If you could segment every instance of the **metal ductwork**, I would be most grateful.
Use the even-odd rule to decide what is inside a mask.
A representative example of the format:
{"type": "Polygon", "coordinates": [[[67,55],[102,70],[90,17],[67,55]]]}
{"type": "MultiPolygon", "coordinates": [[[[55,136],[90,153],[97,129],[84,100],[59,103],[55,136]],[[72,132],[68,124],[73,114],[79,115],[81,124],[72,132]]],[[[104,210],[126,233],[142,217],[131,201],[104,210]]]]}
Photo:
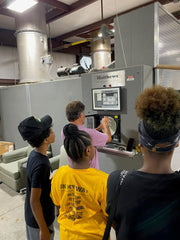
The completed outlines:
{"type": "Polygon", "coordinates": [[[26,13],[22,15],[18,15],[15,20],[17,29],[16,32],[19,61],[20,83],[32,82],[49,81],[48,73],[49,67],[49,63],[50,65],[52,60],[50,55],[48,55],[47,35],[46,31],[45,10],[42,4],[39,3],[26,13]]]}
{"type": "Polygon", "coordinates": [[[97,69],[101,69],[105,67],[111,63],[111,41],[110,37],[106,39],[102,38],[99,38],[95,37],[91,42],[91,46],[92,64],[92,68],[97,69]]]}

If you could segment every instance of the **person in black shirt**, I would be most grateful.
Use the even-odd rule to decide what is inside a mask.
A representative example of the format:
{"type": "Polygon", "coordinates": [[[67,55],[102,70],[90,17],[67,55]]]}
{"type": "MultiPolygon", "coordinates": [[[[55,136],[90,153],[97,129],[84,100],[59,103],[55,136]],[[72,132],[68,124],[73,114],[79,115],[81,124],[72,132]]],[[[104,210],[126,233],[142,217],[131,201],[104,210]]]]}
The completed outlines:
{"type": "MultiPolygon", "coordinates": [[[[175,147],[179,146],[180,132],[180,94],[175,90],[171,88],[165,88],[161,86],[156,86],[145,90],[138,96],[135,106],[137,115],[141,120],[138,127],[139,137],[139,146],[144,157],[143,166],[136,171],[129,171],[125,178],[120,188],[116,210],[114,218],[114,226],[118,240],[132,240],[136,239],[141,240],[180,240],[179,232],[180,212],[180,172],[171,170],[171,161],[175,147]]],[[[119,183],[120,175],[121,171],[119,170],[111,173],[108,179],[107,204],[106,212],[109,213],[111,206],[112,199],[119,183]]]]}
{"type": "Polygon", "coordinates": [[[27,140],[28,142],[34,149],[30,154],[28,159],[26,171],[27,175],[27,185],[25,205],[25,212],[26,230],[27,240],[53,240],[54,233],[53,226],[53,222],[55,218],[54,210],[54,206],[52,201],[50,197],[51,181],[51,168],[49,160],[46,154],[49,145],[55,141],[55,135],[51,127],[52,125],[52,118],[48,115],[47,115],[40,119],[33,116],[29,117],[25,119],[19,124],[18,128],[20,133],[24,140],[27,140]]]}

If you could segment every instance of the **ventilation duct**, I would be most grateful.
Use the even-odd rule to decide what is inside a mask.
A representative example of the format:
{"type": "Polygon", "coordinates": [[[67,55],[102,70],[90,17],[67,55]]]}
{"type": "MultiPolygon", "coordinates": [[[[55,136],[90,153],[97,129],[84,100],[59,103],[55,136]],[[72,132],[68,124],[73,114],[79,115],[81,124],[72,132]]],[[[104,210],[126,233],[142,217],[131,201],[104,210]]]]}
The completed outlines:
{"type": "Polygon", "coordinates": [[[44,61],[41,59],[47,59],[48,54],[47,37],[46,30],[45,11],[43,6],[40,2],[27,12],[22,15],[18,15],[15,20],[17,28],[16,32],[19,61],[20,83],[33,82],[48,81],[49,79],[48,75],[49,65],[50,61],[44,61]]]}

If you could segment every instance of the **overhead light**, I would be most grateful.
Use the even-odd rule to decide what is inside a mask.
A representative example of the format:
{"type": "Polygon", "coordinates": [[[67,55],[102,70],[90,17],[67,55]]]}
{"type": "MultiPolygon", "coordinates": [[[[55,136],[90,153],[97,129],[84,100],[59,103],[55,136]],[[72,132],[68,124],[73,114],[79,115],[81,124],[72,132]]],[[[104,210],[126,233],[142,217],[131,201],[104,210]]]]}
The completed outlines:
{"type": "Polygon", "coordinates": [[[9,6],[7,6],[8,9],[21,13],[25,11],[33,6],[38,3],[36,0],[17,0],[13,1],[9,6]]]}
{"type": "Polygon", "coordinates": [[[99,31],[98,36],[100,38],[103,36],[101,31],[100,33],[99,31]]]}

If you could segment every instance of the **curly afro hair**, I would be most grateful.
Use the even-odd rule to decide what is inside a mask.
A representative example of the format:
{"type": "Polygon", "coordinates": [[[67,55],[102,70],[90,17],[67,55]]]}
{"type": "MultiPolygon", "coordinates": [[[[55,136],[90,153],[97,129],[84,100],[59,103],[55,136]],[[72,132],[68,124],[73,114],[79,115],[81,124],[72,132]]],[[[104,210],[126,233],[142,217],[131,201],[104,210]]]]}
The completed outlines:
{"type": "Polygon", "coordinates": [[[167,88],[160,86],[153,86],[155,87],[145,89],[138,97],[135,104],[135,109],[138,117],[143,120],[145,128],[146,128],[147,132],[153,134],[155,138],[159,138],[167,137],[177,132],[180,127],[180,93],[172,88],[167,88]],[[160,136],[158,136],[158,132],[161,132],[160,136]],[[154,133],[151,133],[153,129],[154,133]]]}

